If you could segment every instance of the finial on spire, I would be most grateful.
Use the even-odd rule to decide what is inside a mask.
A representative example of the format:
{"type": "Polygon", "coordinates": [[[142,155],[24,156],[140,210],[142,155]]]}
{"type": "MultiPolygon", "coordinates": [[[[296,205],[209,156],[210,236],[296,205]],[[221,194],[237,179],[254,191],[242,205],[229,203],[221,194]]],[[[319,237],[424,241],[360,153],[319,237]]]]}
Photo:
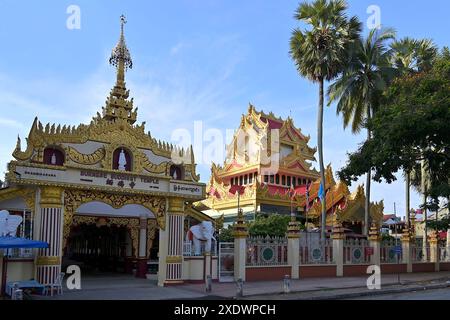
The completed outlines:
{"type": "Polygon", "coordinates": [[[111,56],[109,60],[110,64],[116,67],[121,71],[123,71],[119,69],[125,69],[130,68],[131,70],[133,63],[129,51],[126,45],[124,33],[124,26],[127,22],[126,17],[123,15],[120,16],[121,26],[121,32],[120,36],[119,41],[116,46],[112,51],[111,56]]]}

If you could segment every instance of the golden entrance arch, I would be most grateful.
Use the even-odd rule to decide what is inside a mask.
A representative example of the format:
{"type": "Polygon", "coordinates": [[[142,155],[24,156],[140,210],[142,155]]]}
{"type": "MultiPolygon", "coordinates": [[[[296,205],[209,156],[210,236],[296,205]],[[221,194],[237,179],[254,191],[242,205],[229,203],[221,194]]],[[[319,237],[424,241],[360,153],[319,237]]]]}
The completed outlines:
{"type": "MultiPolygon", "coordinates": [[[[95,201],[101,202],[107,204],[116,209],[118,209],[126,205],[133,204],[141,205],[151,211],[156,217],[156,219],[147,219],[147,257],[156,233],[156,228],[165,229],[165,223],[166,201],[165,197],[157,197],[146,195],[136,195],[114,194],[100,191],[84,190],[64,190],[64,216],[63,239],[63,247],[65,249],[71,228],[74,223],[89,222],[91,223],[99,217],[79,216],[75,215],[76,210],[83,204],[95,201]]],[[[133,242],[133,252],[136,257],[139,240],[139,230],[141,227],[139,218],[123,217],[108,217],[107,224],[113,225],[124,226],[130,229],[130,235],[133,242]]]]}

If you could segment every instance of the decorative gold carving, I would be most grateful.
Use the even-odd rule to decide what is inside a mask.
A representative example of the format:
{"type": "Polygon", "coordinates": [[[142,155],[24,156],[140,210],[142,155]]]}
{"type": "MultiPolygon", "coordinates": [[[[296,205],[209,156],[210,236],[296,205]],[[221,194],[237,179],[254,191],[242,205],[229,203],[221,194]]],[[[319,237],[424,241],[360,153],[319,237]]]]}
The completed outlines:
{"type": "Polygon", "coordinates": [[[43,187],[41,188],[40,201],[40,206],[43,207],[58,207],[62,206],[62,189],[57,187],[43,187]]]}
{"type": "Polygon", "coordinates": [[[36,191],[37,190],[33,189],[15,187],[13,188],[7,188],[0,190],[0,202],[7,200],[13,199],[17,197],[22,198],[26,204],[26,208],[23,208],[30,210],[34,215],[35,207],[36,191]]]}
{"type": "Polygon", "coordinates": [[[182,256],[167,256],[166,259],[166,263],[182,263],[182,256]]]}
{"type": "Polygon", "coordinates": [[[61,263],[61,257],[57,256],[38,256],[36,259],[36,265],[44,266],[45,265],[60,265],[61,263]]]}
{"type": "MultiPolygon", "coordinates": [[[[78,207],[82,204],[94,201],[99,201],[110,205],[114,208],[120,208],[128,204],[138,204],[144,206],[155,214],[158,225],[160,229],[165,229],[165,222],[166,202],[165,198],[154,197],[147,195],[133,195],[113,194],[96,191],[80,190],[66,190],[64,198],[65,209],[64,216],[64,247],[70,232],[70,227],[72,223],[74,215],[78,207]]],[[[111,218],[112,221],[119,221],[118,218],[111,218]]],[[[138,232],[135,241],[139,240],[138,232]]]]}
{"type": "Polygon", "coordinates": [[[238,216],[236,221],[233,226],[233,236],[236,238],[245,238],[249,235],[248,231],[247,222],[246,224],[242,209],[239,209],[238,212],[238,216]]]}
{"type": "Polygon", "coordinates": [[[184,200],[185,199],[181,198],[171,197],[173,198],[169,198],[169,207],[168,211],[172,214],[179,213],[184,213],[184,200]]]}
{"type": "Polygon", "coordinates": [[[65,148],[66,154],[67,157],[71,160],[79,164],[86,165],[93,165],[101,161],[105,156],[105,149],[102,147],[96,150],[96,151],[91,154],[84,154],[77,151],[77,150],[72,147],[69,146],[65,148]]]}
{"type": "Polygon", "coordinates": [[[156,220],[152,219],[148,219],[147,222],[147,258],[150,258],[150,254],[156,234],[157,224],[156,220]]]}
{"type": "Polygon", "coordinates": [[[382,240],[380,238],[379,229],[377,225],[378,224],[373,223],[372,224],[369,231],[369,235],[368,239],[371,241],[378,241],[382,240]]]}
{"type": "Polygon", "coordinates": [[[30,160],[33,154],[33,147],[28,143],[28,139],[26,139],[27,141],[27,148],[23,153],[21,150],[21,140],[19,136],[18,135],[16,147],[13,153],[13,157],[18,160],[23,161],[30,160]]]}

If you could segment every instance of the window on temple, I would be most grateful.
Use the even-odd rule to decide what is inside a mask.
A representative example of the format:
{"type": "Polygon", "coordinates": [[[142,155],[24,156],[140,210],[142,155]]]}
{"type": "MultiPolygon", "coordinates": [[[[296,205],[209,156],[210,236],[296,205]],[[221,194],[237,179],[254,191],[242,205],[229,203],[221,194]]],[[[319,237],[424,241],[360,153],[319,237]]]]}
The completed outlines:
{"type": "Polygon", "coordinates": [[[270,175],[270,183],[273,184],[274,182],[274,175],[270,175]]]}
{"type": "Polygon", "coordinates": [[[61,150],[54,148],[45,148],[44,151],[44,164],[51,165],[59,166],[63,166],[65,161],[65,157],[63,152],[61,150]]]}
{"type": "Polygon", "coordinates": [[[234,177],[232,177],[230,181],[230,184],[233,185],[235,184],[234,177]]]}
{"type": "Polygon", "coordinates": [[[295,189],[296,185],[296,178],[294,177],[292,177],[292,185],[295,189]]]}
{"type": "Polygon", "coordinates": [[[268,175],[264,175],[264,182],[267,183],[268,183],[269,180],[268,175]]]}
{"type": "Polygon", "coordinates": [[[244,184],[245,186],[248,182],[248,175],[245,175],[244,178],[244,184]]]}
{"type": "Polygon", "coordinates": [[[129,151],[123,148],[119,148],[114,151],[113,156],[113,170],[128,171],[132,171],[132,159],[131,155],[129,151]]]}
{"type": "Polygon", "coordinates": [[[184,179],[183,174],[183,168],[180,166],[176,165],[172,165],[170,168],[170,176],[175,180],[182,180],[184,179]]]}
{"type": "Polygon", "coordinates": [[[250,174],[249,177],[249,184],[252,184],[253,182],[253,174],[250,174]]]}
{"type": "Polygon", "coordinates": [[[275,182],[276,184],[280,184],[280,177],[278,173],[276,176],[276,181],[275,182]]]}
{"type": "Polygon", "coordinates": [[[297,185],[302,185],[302,182],[301,178],[298,178],[297,181],[297,185]]]}
{"type": "Polygon", "coordinates": [[[240,176],[239,179],[239,185],[241,185],[242,187],[243,183],[243,176],[240,176]]]}
{"type": "Polygon", "coordinates": [[[281,182],[282,180],[282,185],[286,185],[286,176],[284,175],[282,175],[282,179],[281,182]]]}
{"type": "Polygon", "coordinates": [[[287,185],[290,186],[291,184],[291,177],[289,176],[287,176],[287,185]]]}

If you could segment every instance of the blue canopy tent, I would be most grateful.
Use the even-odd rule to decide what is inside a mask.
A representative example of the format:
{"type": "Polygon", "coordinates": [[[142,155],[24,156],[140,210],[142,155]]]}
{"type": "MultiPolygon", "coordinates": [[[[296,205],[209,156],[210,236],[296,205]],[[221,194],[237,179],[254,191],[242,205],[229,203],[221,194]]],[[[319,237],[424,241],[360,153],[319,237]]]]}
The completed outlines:
{"type": "MultiPolygon", "coordinates": [[[[49,248],[49,244],[46,242],[27,239],[23,238],[7,236],[2,236],[0,239],[0,249],[24,248],[49,248]]],[[[5,292],[7,276],[7,256],[4,256],[3,260],[2,275],[2,282],[1,295],[5,292]]]]}

